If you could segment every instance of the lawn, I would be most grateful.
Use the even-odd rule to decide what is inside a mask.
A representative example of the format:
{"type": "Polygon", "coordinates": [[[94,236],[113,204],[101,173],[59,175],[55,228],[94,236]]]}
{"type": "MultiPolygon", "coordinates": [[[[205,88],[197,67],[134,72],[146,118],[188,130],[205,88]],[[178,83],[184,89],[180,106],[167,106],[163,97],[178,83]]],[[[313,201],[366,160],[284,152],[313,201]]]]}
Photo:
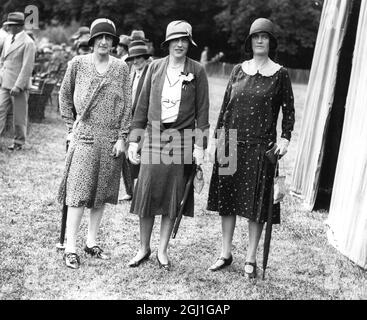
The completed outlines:
{"type": "MultiPolygon", "coordinates": [[[[206,202],[211,169],[210,163],[203,165],[206,183],[201,194],[196,196],[195,218],[183,218],[176,239],[171,240],[169,252],[173,266],[170,272],[159,270],[155,255],[159,237],[159,218],[157,218],[152,237],[152,257],[138,269],[125,266],[137,249],[139,238],[137,217],[129,214],[129,203],[121,203],[116,206],[107,206],[99,237],[100,244],[113,258],[109,261],[92,260],[81,254],[81,268],[74,271],[65,267],[62,260],[62,253],[57,251],[55,246],[58,241],[61,213],[60,205],[55,200],[64,164],[65,148],[65,127],[54,105],[46,108],[46,119],[40,124],[32,123],[26,147],[20,152],[10,153],[5,146],[12,141],[6,137],[0,138],[0,145],[3,149],[0,153],[0,299],[189,299],[231,299],[235,300],[252,299],[367,299],[367,274],[328,244],[324,222],[328,212],[307,212],[302,209],[297,199],[287,195],[282,207],[282,224],[274,227],[272,243],[266,279],[249,282],[243,273],[247,243],[247,221],[238,218],[233,243],[234,264],[221,272],[213,273],[206,270],[220,254],[221,238],[220,219],[216,213],[206,211],[206,202]]],[[[294,84],[297,120],[292,142],[281,168],[286,173],[288,183],[292,172],[307,86],[294,84]]],[[[210,91],[211,103],[210,122],[214,127],[226,85],[226,80],[210,78],[210,91]]],[[[86,217],[83,218],[78,245],[81,253],[86,233],[86,217]]],[[[258,253],[258,265],[262,260],[262,239],[258,253]]],[[[125,190],[121,182],[121,194],[125,190]]]]}

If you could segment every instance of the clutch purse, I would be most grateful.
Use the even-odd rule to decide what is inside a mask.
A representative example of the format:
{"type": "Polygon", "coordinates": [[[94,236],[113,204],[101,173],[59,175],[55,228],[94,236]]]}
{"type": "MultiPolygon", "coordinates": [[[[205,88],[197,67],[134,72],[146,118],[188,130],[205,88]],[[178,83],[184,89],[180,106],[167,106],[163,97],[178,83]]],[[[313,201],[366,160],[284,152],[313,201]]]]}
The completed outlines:
{"type": "Polygon", "coordinates": [[[267,151],[266,150],[265,154],[268,159],[272,164],[276,164],[277,161],[279,156],[278,157],[278,153],[275,153],[276,147],[277,149],[277,144],[273,142],[272,142],[270,143],[269,143],[267,151]]]}
{"type": "Polygon", "coordinates": [[[194,190],[199,194],[200,194],[202,190],[204,185],[204,181],[203,172],[201,166],[198,165],[196,169],[196,173],[193,182],[194,190]]]}

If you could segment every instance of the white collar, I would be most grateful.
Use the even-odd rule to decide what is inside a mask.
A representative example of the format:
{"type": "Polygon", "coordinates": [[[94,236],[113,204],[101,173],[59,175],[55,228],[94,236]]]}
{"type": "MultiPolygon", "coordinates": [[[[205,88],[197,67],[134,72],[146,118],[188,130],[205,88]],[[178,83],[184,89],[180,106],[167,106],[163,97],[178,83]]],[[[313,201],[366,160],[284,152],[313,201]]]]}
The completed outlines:
{"type": "Polygon", "coordinates": [[[241,64],[242,70],[247,74],[252,76],[259,72],[261,75],[269,77],[272,76],[278,71],[282,68],[282,66],[274,62],[269,58],[267,63],[264,64],[266,65],[261,66],[259,70],[258,71],[255,63],[253,59],[245,61],[241,64]]]}

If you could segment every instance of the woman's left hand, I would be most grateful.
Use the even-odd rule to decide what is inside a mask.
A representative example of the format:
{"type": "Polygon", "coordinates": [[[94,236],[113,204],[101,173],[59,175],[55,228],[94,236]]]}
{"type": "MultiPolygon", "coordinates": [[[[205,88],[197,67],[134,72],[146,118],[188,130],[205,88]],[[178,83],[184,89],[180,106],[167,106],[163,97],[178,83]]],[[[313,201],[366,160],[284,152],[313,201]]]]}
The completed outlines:
{"type": "Polygon", "coordinates": [[[289,140],[285,139],[286,138],[281,138],[279,142],[275,151],[275,155],[277,152],[279,155],[280,156],[284,156],[287,152],[288,147],[289,143],[289,140]]]}
{"type": "Polygon", "coordinates": [[[122,153],[125,152],[125,141],[123,139],[119,139],[115,144],[113,147],[112,153],[112,157],[113,156],[117,158],[117,157],[121,156],[122,153]]]}

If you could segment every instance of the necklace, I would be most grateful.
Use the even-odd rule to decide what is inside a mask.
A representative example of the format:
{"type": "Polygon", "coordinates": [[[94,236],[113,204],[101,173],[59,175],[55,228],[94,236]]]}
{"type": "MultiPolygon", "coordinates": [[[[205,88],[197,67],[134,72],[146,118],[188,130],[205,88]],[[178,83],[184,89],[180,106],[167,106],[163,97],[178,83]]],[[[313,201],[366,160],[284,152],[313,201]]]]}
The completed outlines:
{"type": "Polygon", "coordinates": [[[254,64],[257,71],[259,72],[260,69],[266,64],[267,64],[268,60],[267,58],[261,65],[257,65],[254,59],[254,64]]]}
{"type": "Polygon", "coordinates": [[[168,81],[169,85],[169,87],[172,87],[176,85],[180,80],[180,78],[177,78],[179,79],[172,84],[168,76],[167,71],[166,73],[166,77],[168,81]]]}
{"type": "Polygon", "coordinates": [[[169,68],[174,69],[178,69],[183,67],[184,63],[178,65],[177,66],[169,65],[169,68]]]}

